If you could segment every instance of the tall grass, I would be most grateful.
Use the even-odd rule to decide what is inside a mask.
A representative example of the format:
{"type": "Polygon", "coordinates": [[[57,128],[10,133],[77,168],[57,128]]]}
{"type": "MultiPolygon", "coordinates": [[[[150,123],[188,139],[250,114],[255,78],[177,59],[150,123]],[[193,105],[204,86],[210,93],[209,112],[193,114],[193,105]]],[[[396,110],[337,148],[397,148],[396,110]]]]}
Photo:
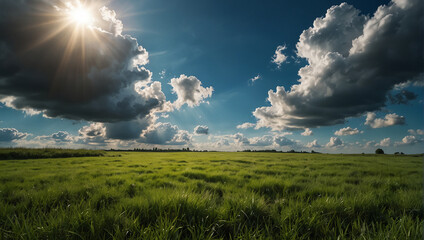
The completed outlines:
{"type": "Polygon", "coordinates": [[[213,239],[422,239],[424,218],[423,195],[423,157],[400,156],[300,154],[258,153],[123,153],[118,157],[107,154],[102,157],[93,157],[8,161],[0,161],[0,238],[7,239],[213,239]]]}

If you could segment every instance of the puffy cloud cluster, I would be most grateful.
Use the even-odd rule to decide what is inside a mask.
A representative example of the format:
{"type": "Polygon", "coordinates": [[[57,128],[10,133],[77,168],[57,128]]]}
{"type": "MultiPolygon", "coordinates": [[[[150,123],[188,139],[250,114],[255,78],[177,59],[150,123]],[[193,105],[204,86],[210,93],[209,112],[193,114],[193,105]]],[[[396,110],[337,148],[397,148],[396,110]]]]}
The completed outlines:
{"type": "Polygon", "coordinates": [[[255,127],[256,124],[247,122],[244,123],[236,126],[238,127],[235,128],[240,129],[246,129],[255,127]]]}
{"type": "Polygon", "coordinates": [[[412,81],[424,81],[422,77],[424,61],[422,38],[424,31],[422,8],[422,0],[395,0],[387,5],[380,6],[371,18],[360,14],[359,10],[345,3],[330,8],[324,17],[318,18],[314,21],[313,26],[303,32],[296,47],[298,56],[307,59],[309,64],[299,70],[299,84],[295,84],[288,90],[281,86],[268,92],[268,100],[271,106],[257,108],[253,114],[258,120],[257,127],[269,127],[274,129],[317,127],[344,123],[346,118],[359,116],[365,113],[378,110],[385,106],[388,94],[395,86],[412,81]]]}
{"type": "Polygon", "coordinates": [[[275,51],[275,53],[272,59],[272,62],[276,64],[279,69],[283,63],[286,62],[287,58],[287,56],[282,52],[288,48],[284,45],[279,45],[275,51]]]}
{"type": "Polygon", "coordinates": [[[209,135],[208,137],[208,141],[204,142],[194,142],[192,143],[192,147],[193,149],[202,150],[211,150],[230,151],[234,151],[236,148],[233,141],[233,135],[209,135]]]}
{"type": "Polygon", "coordinates": [[[236,144],[241,145],[250,145],[250,142],[248,138],[246,137],[244,137],[244,135],[240,133],[237,133],[233,135],[234,139],[234,140],[236,144]]]}
{"type": "Polygon", "coordinates": [[[306,144],[306,147],[311,148],[319,148],[323,147],[319,144],[318,143],[316,139],[314,140],[313,141],[306,144]]]}
{"type": "Polygon", "coordinates": [[[378,143],[374,146],[387,147],[391,145],[391,138],[385,138],[383,139],[378,143]]]}
{"type": "Polygon", "coordinates": [[[307,128],[304,130],[305,131],[300,134],[303,136],[309,136],[313,135],[312,129],[311,131],[309,128],[307,128]]]}
{"type": "Polygon", "coordinates": [[[21,144],[29,145],[33,147],[40,147],[36,145],[45,146],[50,146],[59,145],[61,146],[66,145],[66,147],[71,147],[73,143],[74,144],[80,141],[81,140],[77,137],[73,136],[66,131],[58,131],[58,132],[48,135],[37,136],[34,138],[24,142],[21,142],[21,144]],[[34,142],[38,142],[35,145],[34,142]]]}
{"type": "Polygon", "coordinates": [[[409,129],[408,132],[409,134],[414,135],[424,135],[424,130],[420,129],[415,130],[413,129],[409,129]]]}
{"type": "Polygon", "coordinates": [[[83,144],[96,145],[105,146],[107,145],[106,130],[105,124],[103,123],[94,122],[86,126],[84,126],[78,131],[79,135],[78,139],[76,139],[76,143],[83,144]]]}
{"type": "Polygon", "coordinates": [[[146,130],[143,130],[139,139],[138,138],[136,142],[153,144],[168,145],[185,145],[190,143],[192,135],[187,131],[181,130],[175,125],[169,123],[165,123],[159,122],[149,126],[146,130]]]}
{"type": "Polygon", "coordinates": [[[375,113],[367,113],[366,122],[365,120],[365,125],[369,125],[372,128],[379,128],[391,126],[396,125],[401,125],[405,124],[405,118],[394,113],[392,114],[388,114],[383,118],[377,118],[375,113]]]}
{"type": "Polygon", "coordinates": [[[79,131],[79,135],[85,138],[93,138],[104,137],[106,134],[106,129],[103,123],[93,123],[89,125],[82,127],[79,131]]]}
{"type": "Polygon", "coordinates": [[[207,135],[209,134],[209,130],[208,126],[200,125],[196,126],[194,129],[194,133],[198,135],[207,135]]]}
{"type": "Polygon", "coordinates": [[[259,137],[246,138],[242,133],[237,133],[233,135],[233,136],[235,144],[239,146],[262,146],[260,147],[272,146],[276,147],[278,146],[282,147],[287,146],[298,146],[298,144],[296,141],[286,138],[284,133],[279,135],[271,136],[273,135],[266,135],[259,137]]]}
{"type": "Polygon", "coordinates": [[[201,81],[194,76],[187,76],[183,74],[176,78],[172,78],[170,84],[173,88],[172,91],[177,94],[177,100],[173,103],[178,110],[182,105],[186,104],[190,107],[197,106],[205,100],[203,99],[210,97],[213,91],[213,87],[203,87],[201,81]]]}
{"type": "MultiPolygon", "coordinates": [[[[39,111],[48,117],[58,117],[99,122],[112,122],[129,121],[139,118],[143,118],[153,112],[164,110],[167,102],[160,88],[160,83],[151,82],[151,72],[142,66],[148,62],[148,52],[131,36],[122,34],[123,26],[122,22],[116,18],[115,12],[91,0],[86,3],[94,18],[93,26],[82,26],[69,21],[69,4],[59,0],[25,0],[21,1],[3,0],[0,4],[0,62],[0,98],[2,102],[8,101],[8,106],[18,109],[39,111]],[[143,82],[143,90],[136,87],[143,82]]],[[[76,4],[75,0],[69,2],[76,4]]]]}
{"type": "Polygon", "coordinates": [[[280,146],[296,146],[297,144],[298,143],[294,141],[283,136],[276,136],[274,139],[275,143],[279,145],[280,146]]]}
{"type": "Polygon", "coordinates": [[[333,148],[341,147],[345,144],[344,143],[340,138],[336,137],[331,137],[329,142],[326,145],[326,147],[333,148]]]}
{"type": "Polygon", "coordinates": [[[375,146],[376,144],[377,143],[373,140],[371,141],[365,142],[367,143],[363,146],[366,148],[370,148],[375,146]]]}
{"type": "Polygon", "coordinates": [[[12,141],[26,138],[26,137],[30,134],[21,132],[14,128],[0,128],[0,142],[10,142],[12,141]]]}
{"type": "Polygon", "coordinates": [[[246,140],[249,142],[245,142],[244,145],[251,146],[263,146],[263,147],[267,146],[271,146],[274,142],[274,137],[269,135],[264,135],[266,136],[258,137],[254,137],[246,140]]]}
{"type": "Polygon", "coordinates": [[[220,139],[216,142],[216,146],[219,147],[225,146],[229,146],[230,144],[228,140],[229,139],[220,139]]]}
{"type": "Polygon", "coordinates": [[[424,142],[424,139],[418,138],[416,136],[410,135],[409,136],[405,136],[400,142],[396,142],[396,145],[413,145],[424,142]]]}
{"type": "Polygon", "coordinates": [[[116,18],[116,14],[115,11],[111,10],[104,6],[99,9],[101,16],[104,21],[108,23],[109,26],[106,28],[104,27],[105,30],[112,33],[116,36],[118,36],[122,34],[123,29],[123,25],[122,21],[116,18]]]}
{"type": "Polygon", "coordinates": [[[73,139],[72,137],[68,132],[64,131],[61,131],[54,133],[51,135],[51,139],[52,139],[57,142],[69,142],[73,141],[73,139]]]}
{"type": "Polygon", "coordinates": [[[340,129],[334,133],[334,134],[338,136],[355,135],[362,132],[357,129],[357,128],[346,127],[341,129],[340,129]]]}

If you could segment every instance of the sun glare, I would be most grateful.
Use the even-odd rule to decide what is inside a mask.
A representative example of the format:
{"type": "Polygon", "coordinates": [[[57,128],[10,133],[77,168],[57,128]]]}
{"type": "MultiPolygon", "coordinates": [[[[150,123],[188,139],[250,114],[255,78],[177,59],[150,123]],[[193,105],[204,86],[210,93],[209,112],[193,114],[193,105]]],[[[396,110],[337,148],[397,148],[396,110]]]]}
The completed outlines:
{"type": "Polygon", "coordinates": [[[77,24],[82,25],[88,26],[92,25],[94,20],[92,16],[88,10],[82,7],[78,7],[69,11],[69,17],[71,21],[77,23],[77,24]]]}

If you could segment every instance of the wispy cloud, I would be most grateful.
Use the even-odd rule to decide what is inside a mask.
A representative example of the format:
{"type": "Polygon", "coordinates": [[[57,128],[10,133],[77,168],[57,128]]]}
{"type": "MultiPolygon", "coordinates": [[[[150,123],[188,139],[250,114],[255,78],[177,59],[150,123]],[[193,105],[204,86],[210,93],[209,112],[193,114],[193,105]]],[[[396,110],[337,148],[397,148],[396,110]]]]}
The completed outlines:
{"type": "Polygon", "coordinates": [[[253,85],[257,80],[261,79],[261,77],[259,74],[255,76],[256,77],[251,78],[249,82],[251,82],[249,83],[253,85]]]}
{"type": "Polygon", "coordinates": [[[272,62],[276,64],[279,69],[283,63],[287,61],[287,56],[282,52],[287,49],[286,45],[279,45],[275,51],[275,53],[272,59],[272,62]]]}

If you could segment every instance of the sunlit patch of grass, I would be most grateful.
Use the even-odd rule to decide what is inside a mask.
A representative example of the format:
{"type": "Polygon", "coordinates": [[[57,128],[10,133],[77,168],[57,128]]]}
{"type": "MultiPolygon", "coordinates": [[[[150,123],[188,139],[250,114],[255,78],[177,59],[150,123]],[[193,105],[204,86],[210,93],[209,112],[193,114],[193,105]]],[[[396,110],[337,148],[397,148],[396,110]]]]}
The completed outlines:
{"type": "Polygon", "coordinates": [[[112,152],[99,157],[81,157],[50,159],[5,160],[0,162],[0,239],[220,239],[422,239],[424,219],[423,194],[423,162],[414,156],[298,154],[270,153],[120,153],[120,157],[112,152]]]}

